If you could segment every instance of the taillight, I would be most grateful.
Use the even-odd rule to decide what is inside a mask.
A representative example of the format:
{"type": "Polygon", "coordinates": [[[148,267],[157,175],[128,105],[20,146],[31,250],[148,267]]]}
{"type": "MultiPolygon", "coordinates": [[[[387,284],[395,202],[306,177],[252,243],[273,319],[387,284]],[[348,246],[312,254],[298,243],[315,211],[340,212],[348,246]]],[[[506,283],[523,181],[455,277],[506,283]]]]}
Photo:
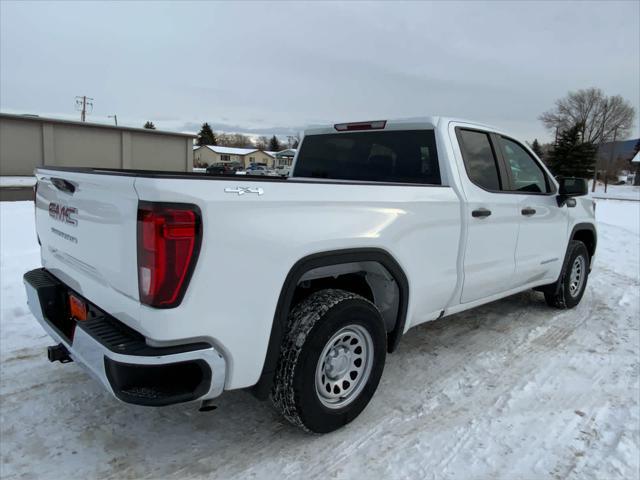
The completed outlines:
{"type": "Polygon", "coordinates": [[[386,121],[381,121],[359,122],[349,123],[335,124],[334,126],[335,130],[340,131],[370,130],[379,129],[384,129],[386,125],[386,121]]]}
{"type": "MultiPolygon", "coordinates": [[[[36,182],[33,187],[33,191],[34,211],[34,225],[36,225],[37,219],[37,199],[38,181],[36,177],[36,182]]],[[[42,245],[37,230],[37,226],[36,229],[36,233],[38,245],[40,246],[42,245]]]]}
{"type": "Polygon", "coordinates": [[[140,202],[138,210],[137,236],[138,250],[138,278],[140,302],[158,308],[170,308],[179,305],[184,295],[198,256],[201,240],[201,216],[199,208],[195,205],[140,202]]]}

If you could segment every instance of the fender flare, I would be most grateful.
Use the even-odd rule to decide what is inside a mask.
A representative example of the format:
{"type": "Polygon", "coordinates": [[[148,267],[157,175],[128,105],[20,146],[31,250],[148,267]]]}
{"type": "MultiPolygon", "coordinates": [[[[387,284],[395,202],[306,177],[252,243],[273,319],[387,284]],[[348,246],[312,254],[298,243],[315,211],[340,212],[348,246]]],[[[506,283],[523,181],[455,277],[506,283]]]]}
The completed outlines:
{"type": "MultiPolygon", "coordinates": [[[[580,231],[590,231],[594,237],[594,253],[597,243],[597,232],[594,224],[585,222],[581,223],[578,223],[573,227],[568,239],[562,266],[557,280],[552,284],[541,287],[541,291],[548,290],[555,294],[559,292],[561,287],[560,280],[567,267],[569,249],[572,241],[575,237],[576,233],[580,231]]],[[[591,258],[590,260],[589,271],[591,271],[591,258]]]]}
{"type": "Polygon", "coordinates": [[[257,383],[250,388],[251,393],[259,399],[266,399],[272,387],[283,338],[286,331],[288,316],[295,291],[300,279],[307,271],[320,267],[346,263],[370,261],[379,263],[387,269],[397,283],[400,297],[398,315],[394,329],[388,335],[388,351],[393,352],[396,348],[404,330],[408,305],[409,285],[407,278],[403,270],[396,260],[387,251],[377,248],[356,248],[315,253],[298,260],[290,270],[286,277],[279,296],[273,320],[266,354],[261,374],[257,383]]]}
{"type": "MultiPolygon", "coordinates": [[[[594,241],[593,250],[594,254],[597,247],[597,232],[595,224],[591,223],[584,222],[575,224],[572,230],[568,240],[567,247],[567,253],[568,251],[570,241],[574,239],[577,232],[582,231],[590,231],[593,235],[594,241]]],[[[566,252],[565,255],[566,258],[566,252]]]]}

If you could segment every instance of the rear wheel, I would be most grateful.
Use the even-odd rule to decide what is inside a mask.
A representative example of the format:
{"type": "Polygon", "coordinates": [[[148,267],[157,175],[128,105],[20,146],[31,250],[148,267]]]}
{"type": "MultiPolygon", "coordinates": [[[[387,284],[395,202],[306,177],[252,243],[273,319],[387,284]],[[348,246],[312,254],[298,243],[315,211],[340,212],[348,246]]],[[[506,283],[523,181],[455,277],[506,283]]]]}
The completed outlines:
{"type": "Polygon", "coordinates": [[[290,422],[307,430],[320,433],[330,432],[352,421],[366,406],[377,388],[383,369],[386,356],[386,333],[381,316],[375,305],[359,295],[342,290],[330,289],[316,292],[298,304],[289,315],[289,330],[283,345],[271,397],[275,406],[290,422]]]}
{"type": "Polygon", "coordinates": [[[562,271],[557,282],[544,288],[545,301],[551,306],[562,309],[571,308],[575,307],[580,302],[586,288],[589,272],[589,253],[584,243],[577,241],[571,241],[562,271]]]}

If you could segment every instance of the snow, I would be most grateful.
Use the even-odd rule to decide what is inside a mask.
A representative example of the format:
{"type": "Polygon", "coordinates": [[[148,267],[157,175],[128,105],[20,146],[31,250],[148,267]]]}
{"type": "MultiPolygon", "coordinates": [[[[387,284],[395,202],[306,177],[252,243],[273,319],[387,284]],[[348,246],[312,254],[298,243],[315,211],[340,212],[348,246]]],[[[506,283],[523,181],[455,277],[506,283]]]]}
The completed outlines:
{"type": "Polygon", "coordinates": [[[627,200],[640,201],[640,186],[624,185],[608,185],[606,193],[604,190],[604,184],[598,183],[595,192],[591,192],[591,182],[589,183],[589,196],[598,199],[608,199],[627,200]]]}
{"type": "Polygon", "coordinates": [[[206,147],[217,153],[221,154],[240,155],[246,155],[257,151],[258,149],[252,148],[254,149],[240,148],[220,146],[206,145],[206,147]]]}
{"type": "Polygon", "coordinates": [[[44,348],[52,342],[28,312],[21,279],[22,273],[39,265],[39,253],[33,223],[33,208],[30,202],[0,202],[1,265],[0,370],[1,478],[32,478],[303,478],[538,479],[638,479],[640,466],[640,340],[639,333],[640,311],[640,202],[597,200],[599,240],[596,264],[582,303],[575,310],[561,311],[548,308],[539,293],[527,292],[470,311],[417,327],[405,335],[397,352],[389,356],[378,392],[360,417],[347,427],[325,436],[309,435],[287,424],[266,402],[259,402],[245,392],[228,392],[218,399],[215,412],[199,413],[193,404],[159,408],[136,407],[117,402],[77,365],[48,363],[44,348]]]}
{"type": "Polygon", "coordinates": [[[34,186],[36,182],[36,178],[32,176],[0,176],[0,188],[9,187],[30,187],[34,186]]]}

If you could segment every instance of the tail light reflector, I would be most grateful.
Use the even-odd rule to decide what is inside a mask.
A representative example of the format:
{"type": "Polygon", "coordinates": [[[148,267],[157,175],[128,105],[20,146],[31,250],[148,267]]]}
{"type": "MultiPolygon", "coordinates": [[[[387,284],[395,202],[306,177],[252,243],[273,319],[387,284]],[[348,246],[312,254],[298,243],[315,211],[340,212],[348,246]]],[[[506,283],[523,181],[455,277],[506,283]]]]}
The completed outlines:
{"type": "Polygon", "coordinates": [[[138,278],[140,302],[158,308],[171,308],[180,304],[186,290],[198,256],[201,242],[201,216],[199,208],[195,205],[146,202],[140,202],[138,210],[137,235],[138,251],[138,278]]]}

